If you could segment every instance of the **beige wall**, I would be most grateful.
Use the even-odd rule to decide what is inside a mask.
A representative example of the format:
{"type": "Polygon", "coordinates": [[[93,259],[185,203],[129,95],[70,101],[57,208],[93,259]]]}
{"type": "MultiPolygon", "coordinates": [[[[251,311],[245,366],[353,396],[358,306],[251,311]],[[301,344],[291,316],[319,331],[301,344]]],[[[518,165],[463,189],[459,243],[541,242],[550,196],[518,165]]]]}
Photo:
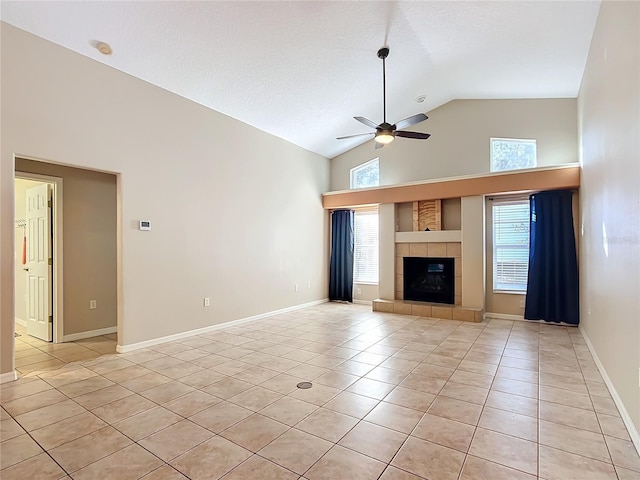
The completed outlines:
{"type": "Polygon", "coordinates": [[[16,158],[16,171],[63,178],[63,287],[64,335],[115,327],[117,320],[116,198],[116,175],[16,158]],[[97,309],[89,309],[89,300],[96,300],[97,309]]]}
{"type": "Polygon", "coordinates": [[[637,433],[640,428],[640,388],[638,384],[640,361],[640,188],[640,2],[602,2],[578,101],[578,111],[583,168],[580,208],[582,234],[580,270],[581,294],[581,328],[588,338],[636,428],[636,447],[640,449],[637,433]]]}
{"type": "MultiPolygon", "coordinates": [[[[27,317],[27,305],[28,301],[27,294],[27,274],[22,263],[22,248],[25,231],[25,228],[15,228],[14,243],[15,247],[14,252],[15,303],[15,319],[26,323],[27,317]]],[[[26,215],[26,191],[30,188],[42,184],[42,182],[34,181],[23,179],[15,179],[15,219],[25,219],[26,215]]]]}
{"type": "Polygon", "coordinates": [[[484,308],[485,294],[485,260],[483,239],[485,238],[484,197],[480,196],[461,197],[462,249],[462,307],[484,308]]]}
{"type": "Polygon", "coordinates": [[[329,188],[328,160],[267,133],[2,23],[2,52],[0,206],[1,326],[2,348],[0,374],[13,368],[13,163],[14,154],[119,174],[118,199],[121,210],[118,225],[121,244],[121,316],[119,320],[119,344],[125,345],[324,299],[327,295],[327,215],[321,205],[321,194],[329,188]],[[152,221],[151,232],[138,232],[137,223],[141,218],[152,221]],[[211,297],[211,308],[202,307],[203,297],[211,297]],[[293,283],[304,286],[295,293],[293,283]]]}
{"type": "Polygon", "coordinates": [[[377,284],[368,284],[354,283],[353,290],[353,299],[360,301],[370,302],[378,298],[379,298],[379,288],[377,284]],[[357,292],[360,290],[360,293],[357,292]]]}
{"type": "Polygon", "coordinates": [[[395,204],[381,204],[379,207],[379,298],[390,300],[395,298],[395,229],[397,224],[395,204]]]}
{"type": "Polygon", "coordinates": [[[442,226],[442,230],[460,230],[462,222],[461,219],[461,198],[453,198],[451,199],[446,199],[442,200],[442,209],[441,214],[442,226]]]}
{"type": "Polygon", "coordinates": [[[401,232],[409,232],[413,231],[413,202],[397,203],[396,206],[396,231],[401,232]]]}
{"type": "Polygon", "coordinates": [[[538,166],[550,166],[578,161],[576,107],[576,99],[536,99],[532,100],[454,100],[428,113],[430,119],[410,129],[432,133],[431,137],[425,141],[398,139],[382,149],[374,150],[372,140],[331,160],[331,190],[349,190],[349,173],[351,168],[377,157],[380,163],[380,185],[389,185],[414,181],[490,172],[490,137],[531,138],[537,139],[538,166]]]}

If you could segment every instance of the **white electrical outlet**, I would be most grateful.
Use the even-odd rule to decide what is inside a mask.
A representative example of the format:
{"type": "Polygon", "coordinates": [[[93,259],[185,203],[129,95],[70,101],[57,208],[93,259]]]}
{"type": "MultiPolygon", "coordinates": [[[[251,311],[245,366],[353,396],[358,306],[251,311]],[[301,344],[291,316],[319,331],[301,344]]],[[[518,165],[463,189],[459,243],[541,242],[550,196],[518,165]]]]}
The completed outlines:
{"type": "Polygon", "coordinates": [[[209,297],[205,297],[203,300],[203,306],[205,307],[209,307],[210,305],[210,299],[209,297]]]}
{"type": "Polygon", "coordinates": [[[361,293],[361,288],[357,288],[357,293],[359,296],[362,292],[361,293]]]}
{"type": "Polygon", "coordinates": [[[298,292],[298,285],[296,284],[294,284],[294,292],[298,292]]]}
{"type": "Polygon", "coordinates": [[[97,307],[97,301],[95,300],[90,300],[90,303],[89,308],[92,309],[96,309],[97,307]]]}

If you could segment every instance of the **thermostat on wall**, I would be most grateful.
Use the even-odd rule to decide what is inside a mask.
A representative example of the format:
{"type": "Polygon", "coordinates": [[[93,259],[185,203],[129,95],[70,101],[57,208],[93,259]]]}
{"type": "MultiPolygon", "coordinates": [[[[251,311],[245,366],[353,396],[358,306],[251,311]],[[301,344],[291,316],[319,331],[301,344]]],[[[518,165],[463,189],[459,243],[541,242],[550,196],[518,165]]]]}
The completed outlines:
{"type": "Polygon", "coordinates": [[[151,229],[150,221],[140,220],[139,223],[139,230],[146,231],[152,230],[151,229]]]}

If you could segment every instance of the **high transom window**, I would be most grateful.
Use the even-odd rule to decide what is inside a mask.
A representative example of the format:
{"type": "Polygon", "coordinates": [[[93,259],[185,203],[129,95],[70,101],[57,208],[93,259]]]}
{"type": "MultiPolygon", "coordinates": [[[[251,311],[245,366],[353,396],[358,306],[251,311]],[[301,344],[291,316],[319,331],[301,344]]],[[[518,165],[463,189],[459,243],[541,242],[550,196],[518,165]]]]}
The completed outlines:
{"type": "Polygon", "coordinates": [[[532,168],[536,167],[537,163],[536,140],[523,139],[491,138],[491,171],[493,172],[532,168]]]}
{"type": "Polygon", "coordinates": [[[379,186],[379,159],[377,158],[353,168],[350,171],[350,188],[353,189],[379,186]]]}

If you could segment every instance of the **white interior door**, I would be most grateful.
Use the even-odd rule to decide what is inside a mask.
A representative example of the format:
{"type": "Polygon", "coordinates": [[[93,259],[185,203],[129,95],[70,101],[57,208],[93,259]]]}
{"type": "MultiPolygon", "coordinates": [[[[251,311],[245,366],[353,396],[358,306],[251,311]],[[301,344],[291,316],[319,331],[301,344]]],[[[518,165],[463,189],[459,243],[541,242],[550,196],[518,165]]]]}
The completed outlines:
{"type": "Polygon", "coordinates": [[[50,188],[49,184],[43,184],[26,190],[26,221],[27,251],[28,303],[27,334],[51,342],[53,334],[51,277],[52,273],[51,227],[50,188]]]}

